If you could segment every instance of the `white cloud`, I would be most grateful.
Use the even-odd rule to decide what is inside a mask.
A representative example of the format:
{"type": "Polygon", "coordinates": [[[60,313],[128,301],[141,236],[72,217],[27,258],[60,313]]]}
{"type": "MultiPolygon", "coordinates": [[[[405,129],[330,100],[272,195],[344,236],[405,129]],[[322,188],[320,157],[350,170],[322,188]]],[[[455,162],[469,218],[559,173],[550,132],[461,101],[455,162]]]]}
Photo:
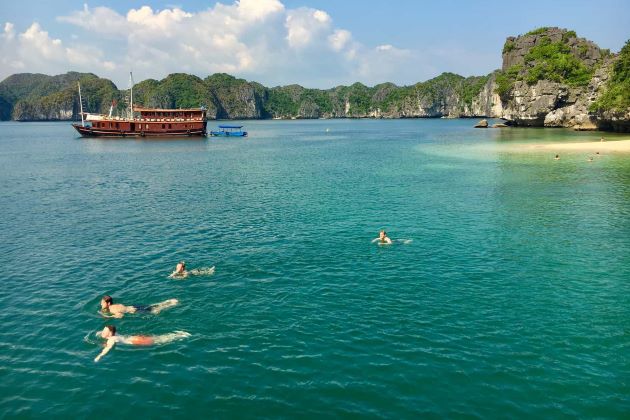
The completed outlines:
{"type": "Polygon", "coordinates": [[[115,70],[115,65],[101,61],[103,54],[100,49],[93,47],[66,47],[60,39],[53,38],[36,22],[16,37],[11,23],[5,23],[5,28],[0,45],[0,61],[2,65],[2,73],[0,77],[3,78],[15,72],[30,71],[28,72],[60,73],[75,69],[87,71],[93,71],[103,66],[111,70],[115,70]]]}
{"type": "Polygon", "coordinates": [[[299,8],[288,12],[286,19],[285,26],[287,30],[287,34],[286,38],[290,47],[295,48],[303,48],[309,46],[323,34],[330,31],[331,21],[330,16],[326,13],[320,10],[305,8],[299,8]]]}
{"type": "Polygon", "coordinates": [[[351,33],[349,31],[341,29],[336,29],[328,38],[329,42],[334,51],[341,51],[350,41],[352,37],[351,33]]]}
{"type": "Polygon", "coordinates": [[[379,51],[389,51],[393,50],[394,47],[393,46],[389,44],[384,44],[386,45],[380,45],[376,47],[376,50],[379,51]]]}
{"type": "Polygon", "coordinates": [[[68,16],[62,16],[57,18],[58,21],[72,24],[98,34],[121,38],[127,37],[127,20],[115,11],[106,7],[97,7],[90,9],[86,3],[81,11],[76,11],[68,16]]]}
{"type": "Polygon", "coordinates": [[[263,20],[269,16],[284,11],[284,6],[279,0],[241,0],[236,2],[239,16],[246,21],[250,21],[263,20]]]}
{"type": "Polygon", "coordinates": [[[0,78],[19,71],[37,71],[52,74],[70,70],[89,71],[111,79],[121,87],[127,87],[127,70],[133,70],[137,79],[153,78],[160,79],[173,72],[189,72],[203,77],[216,72],[225,72],[269,85],[298,83],[311,87],[328,87],[358,81],[369,84],[401,79],[400,74],[414,82],[433,75],[421,73],[428,68],[414,51],[400,49],[389,44],[367,47],[354,38],[350,31],[335,26],[332,18],[326,11],[305,7],[288,9],[278,0],[239,0],[229,4],[220,3],[199,12],[189,12],[178,6],[157,10],[144,6],[121,13],[107,7],[87,7],[57,18],[58,23],[72,25],[68,32],[76,35],[61,40],[51,36],[37,22],[18,34],[11,23],[5,23],[4,32],[0,33],[0,78]]]}
{"type": "Polygon", "coordinates": [[[19,35],[21,43],[25,46],[29,48],[29,53],[36,55],[38,52],[40,56],[47,59],[54,59],[60,56],[63,52],[62,43],[60,39],[51,39],[46,31],[43,30],[38,23],[33,23],[25,32],[19,35]]]}
{"type": "Polygon", "coordinates": [[[318,22],[326,24],[331,22],[331,18],[330,17],[326,12],[320,10],[316,10],[313,12],[313,16],[318,22]]]}
{"type": "Polygon", "coordinates": [[[4,27],[4,31],[2,35],[2,37],[8,40],[12,40],[13,39],[15,35],[14,30],[14,26],[11,22],[6,22],[4,27]]]}

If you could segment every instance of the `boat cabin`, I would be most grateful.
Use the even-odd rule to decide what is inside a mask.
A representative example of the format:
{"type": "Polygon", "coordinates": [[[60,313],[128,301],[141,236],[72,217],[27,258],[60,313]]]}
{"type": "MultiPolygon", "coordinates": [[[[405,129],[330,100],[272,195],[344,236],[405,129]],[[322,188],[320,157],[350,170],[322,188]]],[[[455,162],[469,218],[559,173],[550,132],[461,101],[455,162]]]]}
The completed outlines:
{"type": "Polygon", "coordinates": [[[144,120],[149,121],[204,121],[206,117],[206,108],[180,109],[164,109],[146,108],[134,106],[134,112],[140,113],[139,122],[144,120]]]}

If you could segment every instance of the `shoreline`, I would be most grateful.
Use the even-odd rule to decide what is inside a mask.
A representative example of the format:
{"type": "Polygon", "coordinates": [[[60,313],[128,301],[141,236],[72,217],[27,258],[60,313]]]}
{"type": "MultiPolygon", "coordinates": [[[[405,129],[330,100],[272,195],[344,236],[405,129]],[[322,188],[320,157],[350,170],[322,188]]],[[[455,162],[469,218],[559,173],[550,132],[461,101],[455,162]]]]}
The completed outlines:
{"type": "Polygon", "coordinates": [[[548,151],[552,152],[573,151],[598,152],[598,151],[615,152],[625,152],[630,153],[630,139],[625,139],[621,140],[617,140],[588,142],[556,143],[541,144],[523,145],[523,151],[548,151]]]}
{"type": "MultiPolygon", "coordinates": [[[[595,151],[630,152],[630,138],[626,139],[586,142],[523,144],[514,143],[510,146],[511,151],[519,152],[532,151],[595,151]],[[518,146],[518,150],[514,148],[518,146]]],[[[463,116],[455,118],[439,117],[412,117],[390,118],[360,117],[308,118],[262,118],[218,119],[208,120],[208,123],[216,123],[230,121],[305,121],[355,120],[410,120],[441,119],[452,120],[463,119],[467,120],[479,118],[463,116]]],[[[581,132],[600,133],[606,135],[623,135],[628,133],[613,131],[606,131],[597,129],[580,131],[572,130],[568,127],[544,127],[519,126],[515,127],[509,127],[485,128],[491,130],[530,129],[552,129],[565,130],[571,132],[581,132]]],[[[72,123],[78,122],[73,120],[57,119],[49,119],[47,120],[0,120],[0,123],[72,123]]],[[[499,118],[488,118],[495,120],[502,120],[499,118]]]]}

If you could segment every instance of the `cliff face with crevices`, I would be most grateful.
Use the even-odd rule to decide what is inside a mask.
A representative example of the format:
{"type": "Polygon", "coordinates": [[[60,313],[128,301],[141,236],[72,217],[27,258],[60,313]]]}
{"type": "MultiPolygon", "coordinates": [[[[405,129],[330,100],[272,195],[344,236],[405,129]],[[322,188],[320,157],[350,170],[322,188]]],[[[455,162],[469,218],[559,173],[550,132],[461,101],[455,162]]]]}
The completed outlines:
{"type": "MultiPolygon", "coordinates": [[[[575,32],[557,28],[542,28],[522,36],[507,38],[503,51],[503,66],[488,83],[494,83],[499,101],[488,116],[504,118],[512,125],[542,127],[569,127],[579,130],[606,129],[616,129],[620,131],[627,131],[622,123],[612,124],[604,112],[598,112],[592,108],[597,100],[606,90],[614,66],[620,57],[600,48],[592,42],[576,36],[575,32]]],[[[627,120],[627,113],[621,112],[621,120],[627,120]]]]}

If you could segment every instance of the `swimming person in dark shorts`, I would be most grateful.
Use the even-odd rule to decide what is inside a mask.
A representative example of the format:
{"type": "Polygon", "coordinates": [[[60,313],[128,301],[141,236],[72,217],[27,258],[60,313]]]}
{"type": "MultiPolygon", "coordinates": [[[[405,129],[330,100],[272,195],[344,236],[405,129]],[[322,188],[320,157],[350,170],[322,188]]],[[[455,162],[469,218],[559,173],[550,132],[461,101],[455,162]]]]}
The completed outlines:
{"type": "Polygon", "coordinates": [[[100,313],[107,317],[121,318],[126,314],[130,313],[130,314],[142,312],[145,313],[159,314],[164,309],[177,305],[180,302],[176,299],[171,299],[158,303],[150,305],[140,305],[128,306],[121,304],[115,304],[111,296],[106,295],[100,300],[101,309],[100,313]]]}
{"type": "Polygon", "coordinates": [[[176,332],[160,335],[133,335],[129,336],[117,335],[117,328],[113,325],[108,325],[101,331],[96,333],[96,335],[106,340],[107,340],[104,349],[95,357],[94,361],[97,362],[113,348],[117,344],[123,344],[137,346],[147,346],[164,344],[173,341],[189,337],[189,333],[182,331],[174,331],[176,332]]]}

